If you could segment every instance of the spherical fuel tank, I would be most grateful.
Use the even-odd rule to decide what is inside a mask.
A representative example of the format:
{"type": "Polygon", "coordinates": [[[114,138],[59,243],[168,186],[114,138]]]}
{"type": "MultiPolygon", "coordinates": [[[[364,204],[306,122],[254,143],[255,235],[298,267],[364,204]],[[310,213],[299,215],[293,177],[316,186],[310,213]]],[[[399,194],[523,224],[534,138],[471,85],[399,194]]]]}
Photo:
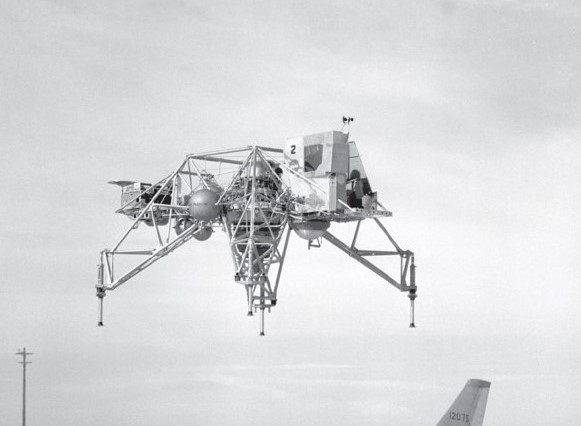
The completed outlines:
{"type": "Polygon", "coordinates": [[[195,190],[191,195],[189,202],[189,210],[190,214],[194,219],[207,222],[212,221],[218,217],[220,213],[220,207],[216,203],[220,196],[214,191],[204,188],[204,189],[195,190]]]}
{"type": "Polygon", "coordinates": [[[210,226],[203,228],[202,228],[194,232],[193,236],[196,240],[200,241],[204,241],[210,238],[213,232],[212,228],[210,226]]]}
{"type": "Polygon", "coordinates": [[[325,232],[330,226],[329,222],[322,220],[308,220],[310,221],[295,222],[292,224],[292,228],[299,237],[306,240],[313,240],[322,236],[325,232]]]}

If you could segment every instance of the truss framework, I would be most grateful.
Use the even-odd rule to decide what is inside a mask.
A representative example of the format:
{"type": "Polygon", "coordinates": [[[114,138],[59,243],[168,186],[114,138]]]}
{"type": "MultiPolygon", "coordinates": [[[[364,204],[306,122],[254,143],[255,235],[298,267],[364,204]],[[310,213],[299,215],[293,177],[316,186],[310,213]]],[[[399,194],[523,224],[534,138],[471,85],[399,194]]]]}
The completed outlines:
{"type": "MultiPolygon", "coordinates": [[[[97,295],[99,302],[99,325],[103,325],[103,299],[107,291],[114,290],[156,262],[193,238],[204,239],[215,229],[222,228],[228,237],[234,268],[234,281],[245,286],[248,316],[260,311],[260,334],[264,336],[264,312],[276,306],[279,283],[293,223],[307,221],[312,219],[341,222],[358,221],[351,244],[344,243],[329,232],[323,232],[322,237],[401,291],[407,292],[411,302],[410,313],[410,326],[414,327],[414,302],[416,295],[414,253],[401,249],[378,219],[392,215],[381,204],[374,210],[348,207],[344,202],[345,209],[332,212],[316,211],[307,215],[299,213],[304,201],[294,195],[286,177],[291,176],[307,184],[314,191],[326,191],[315,182],[303,176],[288,166],[281,158],[282,150],[257,146],[246,147],[188,155],[172,173],[153,185],[146,185],[142,191],[125,200],[118,212],[131,217],[131,224],[113,248],[102,250],[98,267],[97,295]],[[217,205],[221,207],[217,219],[207,221],[195,220],[190,216],[188,201],[191,193],[200,188],[209,189],[219,194],[217,205]],[[390,250],[361,250],[356,247],[361,222],[372,218],[394,248],[390,250]],[[400,256],[400,280],[392,277],[368,259],[373,256],[400,256]],[[132,238],[145,223],[154,247],[142,247],[141,239],[132,238]],[[135,260],[117,276],[115,264],[120,257],[135,260]],[[271,267],[275,269],[275,279],[270,278],[271,267]]],[[[318,245],[309,240],[309,247],[318,245]]]]}
{"type": "Polygon", "coordinates": [[[278,287],[289,236],[287,231],[283,253],[279,251],[278,247],[288,223],[288,215],[286,193],[283,189],[283,182],[259,148],[254,147],[232,180],[230,185],[223,193],[217,203],[225,206],[225,211],[222,216],[223,224],[229,239],[235,270],[235,281],[245,286],[249,316],[253,316],[253,311],[260,310],[261,318],[260,334],[264,336],[264,311],[276,305],[278,287]],[[272,265],[278,265],[278,272],[274,286],[270,284],[269,271],[272,265]]]}

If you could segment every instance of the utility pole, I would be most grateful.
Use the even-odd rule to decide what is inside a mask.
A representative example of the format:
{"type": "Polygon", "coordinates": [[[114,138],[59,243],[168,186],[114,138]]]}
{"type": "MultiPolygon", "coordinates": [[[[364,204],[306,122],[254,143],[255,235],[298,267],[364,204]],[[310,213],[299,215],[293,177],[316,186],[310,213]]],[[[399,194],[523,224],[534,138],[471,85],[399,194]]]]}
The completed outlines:
{"type": "Polygon", "coordinates": [[[16,353],[16,355],[21,355],[23,360],[18,363],[23,365],[23,392],[22,413],[22,425],[25,426],[26,424],[26,365],[32,363],[26,360],[27,355],[31,355],[34,353],[27,353],[25,346],[23,349],[16,353]]]}

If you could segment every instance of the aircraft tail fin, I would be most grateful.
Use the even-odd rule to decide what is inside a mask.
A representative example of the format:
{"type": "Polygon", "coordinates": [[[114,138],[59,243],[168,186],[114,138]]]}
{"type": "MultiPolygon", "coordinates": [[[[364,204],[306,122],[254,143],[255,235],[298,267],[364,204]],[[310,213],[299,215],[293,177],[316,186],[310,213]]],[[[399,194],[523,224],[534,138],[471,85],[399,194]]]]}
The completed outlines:
{"type": "Polygon", "coordinates": [[[477,379],[469,379],[465,386],[453,403],[440,420],[437,426],[482,426],[490,387],[490,382],[477,379]]]}

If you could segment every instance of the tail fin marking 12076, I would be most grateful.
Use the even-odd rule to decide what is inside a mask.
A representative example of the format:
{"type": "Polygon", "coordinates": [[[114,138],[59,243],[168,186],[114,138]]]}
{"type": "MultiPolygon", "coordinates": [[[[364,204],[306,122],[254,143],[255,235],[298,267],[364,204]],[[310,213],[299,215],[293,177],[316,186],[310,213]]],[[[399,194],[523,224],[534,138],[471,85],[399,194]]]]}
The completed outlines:
{"type": "Polygon", "coordinates": [[[446,412],[437,425],[438,426],[482,426],[490,387],[490,382],[477,379],[470,379],[451,406],[446,412]]]}

